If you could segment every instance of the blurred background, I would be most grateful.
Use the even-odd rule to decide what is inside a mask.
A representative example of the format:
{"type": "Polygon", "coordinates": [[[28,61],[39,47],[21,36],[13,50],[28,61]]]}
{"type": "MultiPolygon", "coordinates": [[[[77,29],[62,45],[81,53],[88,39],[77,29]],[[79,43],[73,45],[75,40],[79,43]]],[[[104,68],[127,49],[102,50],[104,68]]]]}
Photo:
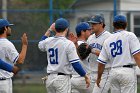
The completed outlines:
{"type": "MultiPolygon", "coordinates": [[[[140,35],[140,0],[0,0],[0,18],[4,18],[9,20],[9,21],[15,25],[12,28],[12,36],[8,38],[13,42],[19,52],[20,52],[21,48],[21,37],[24,32],[27,33],[28,38],[29,42],[29,45],[25,62],[23,66],[22,65],[22,69],[13,79],[14,89],[14,93],[47,93],[45,88],[45,84],[42,83],[41,78],[46,75],[46,68],[47,64],[46,53],[43,53],[39,51],[38,47],[38,43],[41,37],[46,31],[51,24],[58,18],[63,17],[67,19],[70,23],[70,31],[75,32],[75,27],[78,22],[87,21],[93,16],[96,14],[100,14],[100,15],[104,16],[106,25],[106,30],[112,32],[113,30],[112,24],[113,18],[116,14],[122,14],[126,16],[128,21],[128,25],[127,30],[135,33],[138,37],[139,39],[140,35]]],[[[140,72],[138,68],[137,71],[137,75],[140,76],[140,72]]],[[[140,93],[140,89],[138,87],[138,93],[140,93]]],[[[138,82],[140,82],[139,78],[138,78],[138,82]]]]}

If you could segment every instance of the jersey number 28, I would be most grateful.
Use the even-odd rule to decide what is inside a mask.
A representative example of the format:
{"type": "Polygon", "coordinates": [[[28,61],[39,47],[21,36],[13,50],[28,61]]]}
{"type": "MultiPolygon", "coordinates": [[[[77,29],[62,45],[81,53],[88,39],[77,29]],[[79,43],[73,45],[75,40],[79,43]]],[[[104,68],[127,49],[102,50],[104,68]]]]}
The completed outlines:
{"type": "Polygon", "coordinates": [[[112,57],[116,57],[117,55],[121,55],[122,53],[122,40],[117,40],[119,41],[110,43],[111,51],[111,53],[112,57]]]}
{"type": "Polygon", "coordinates": [[[47,51],[49,51],[49,59],[51,64],[58,64],[58,48],[54,49],[55,48],[51,48],[47,51]]]}

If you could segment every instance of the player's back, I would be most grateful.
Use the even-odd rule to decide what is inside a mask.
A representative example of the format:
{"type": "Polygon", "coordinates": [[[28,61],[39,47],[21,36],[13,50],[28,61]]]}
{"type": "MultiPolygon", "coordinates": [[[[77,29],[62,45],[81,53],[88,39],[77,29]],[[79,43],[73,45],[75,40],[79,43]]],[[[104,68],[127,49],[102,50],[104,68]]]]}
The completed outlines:
{"type": "Polygon", "coordinates": [[[113,33],[114,34],[110,36],[105,42],[105,47],[107,51],[108,49],[107,54],[109,57],[109,59],[112,63],[113,61],[112,67],[116,67],[125,65],[134,64],[135,64],[134,62],[134,58],[132,57],[133,53],[133,49],[132,51],[131,48],[132,50],[131,43],[136,42],[134,41],[133,40],[135,36],[132,32],[124,31],[117,31],[113,33]]]}
{"type": "Polygon", "coordinates": [[[69,63],[69,58],[68,56],[70,51],[69,50],[70,48],[68,47],[71,47],[71,44],[74,45],[73,42],[72,42],[64,37],[52,37],[48,39],[46,39],[46,48],[45,46],[47,53],[48,64],[47,69],[47,73],[58,73],[58,72],[67,74],[71,74],[72,70],[72,67],[70,61],[69,63]]]}

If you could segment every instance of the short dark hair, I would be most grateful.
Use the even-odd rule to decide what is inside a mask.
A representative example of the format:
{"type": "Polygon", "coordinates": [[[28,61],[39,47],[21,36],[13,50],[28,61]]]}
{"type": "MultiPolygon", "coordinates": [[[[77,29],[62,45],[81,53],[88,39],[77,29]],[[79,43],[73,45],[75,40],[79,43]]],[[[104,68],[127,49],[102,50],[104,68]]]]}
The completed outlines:
{"type": "Polygon", "coordinates": [[[62,32],[63,32],[68,28],[55,28],[56,32],[59,32],[57,33],[62,32]]]}
{"type": "Polygon", "coordinates": [[[86,32],[86,30],[82,30],[82,31],[78,33],[76,33],[78,38],[79,37],[81,36],[81,32],[83,31],[86,32]]]}
{"type": "Polygon", "coordinates": [[[127,23],[128,22],[117,21],[119,22],[113,22],[113,24],[114,28],[119,29],[126,29],[127,23]]]}
{"type": "MultiPolygon", "coordinates": [[[[0,35],[4,33],[5,27],[2,27],[1,29],[0,27],[0,35]]],[[[9,27],[7,26],[6,26],[7,29],[9,27]]]]}
{"type": "Polygon", "coordinates": [[[104,29],[106,25],[103,23],[103,27],[104,29]]]}

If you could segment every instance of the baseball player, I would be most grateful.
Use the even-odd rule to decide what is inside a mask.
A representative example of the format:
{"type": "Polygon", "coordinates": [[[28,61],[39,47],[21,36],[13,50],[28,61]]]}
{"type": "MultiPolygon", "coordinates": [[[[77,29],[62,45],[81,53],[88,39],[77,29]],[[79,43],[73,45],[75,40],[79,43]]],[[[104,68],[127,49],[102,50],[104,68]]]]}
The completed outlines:
{"type": "Polygon", "coordinates": [[[39,42],[39,46],[38,44],[40,50],[45,52],[46,50],[47,54],[48,64],[47,68],[48,78],[46,81],[46,86],[48,93],[71,93],[71,87],[70,76],[72,73],[73,68],[75,69],[80,76],[84,77],[88,88],[90,84],[90,81],[85,71],[79,63],[79,61],[80,61],[76,51],[76,47],[75,47],[74,43],[66,38],[66,35],[68,31],[69,24],[67,20],[63,18],[60,18],[55,21],[55,29],[56,35],[53,37],[48,37],[50,34],[50,30],[48,30],[42,38],[42,41],[39,42]]]}
{"type": "MultiPolygon", "coordinates": [[[[90,87],[88,88],[86,88],[86,83],[83,77],[82,77],[75,71],[74,71],[71,79],[72,87],[72,93],[91,93],[90,87]]],[[[78,38],[76,39],[78,40],[77,43],[79,45],[83,43],[86,43],[87,38],[91,35],[91,29],[88,23],[84,22],[82,22],[78,24],[77,25],[75,29],[76,33],[78,38]]],[[[86,71],[87,73],[90,72],[90,68],[88,60],[88,57],[87,59],[80,61],[80,62],[82,66],[86,71]]]]}
{"type": "Polygon", "coordinates": [[[98,88],[98,87],[95,82],[96,82],[97,76],[98,66],[98,62],[96,61],[101,50],[104,42],[111,34],[107,31],[105,31],[105,23],[104,18],[100,15],[96,15],[92,17],[89,22],[91,24],[92,30],[94,34],[89,37],[87,41],[87,42],[92,48],[92,52],[89,56],[89,60],[92,72],[91,73],[92,84],[91,84],[93,88],[93,92],[91,93],[108,93],[108,91],[110,87],[109,77],[110,65],[109,63],[106,65],[105,70],[102,76],[101,81],[100,88],[98,88]]]}
{"type": "Polygon", "coordinates": [[[134,33],[126,31],[125,29],[127,25],[127,21],[125,16],[121,15],[116,15],[118,16],[115,16],[113,21],[113,25],[115,29],[114,33],[106,40],[105,40],[102,51],[101,52],[98,59],[99,65],[98,72],[97,85],[99,86],[101,78],[102,72],[103,74],[105,64],[108,64],[109,60],[112,64],[111,68],[111,93],[137,93],[137,79],[135,71],[135,66],[137,63],[140,68],[140,44],[138,39],[135,35],[134,33]]]}
{"type": "MultiPolygon", "coordinates": [[[[15,47],[7,38],[7,37],[11,35],[11,30],[10,26],[12,25],[11,23],[10,25],[8,21],[4,19],[0,19],[0,59],[12,65],[17,64],[22,64],[24,63],[25,55],[26,57],[27,43],[28,45],[27,41],[27,37],[26,34],[23,34],[22,39],[22,49],[20,53],[20,55],[17,51],[15,47]]],[[[12,93],[12,81],[11,77],[14,75],[12,74],[14,73],[10,72],[0,69],[0,93],[12,93]]]]}

